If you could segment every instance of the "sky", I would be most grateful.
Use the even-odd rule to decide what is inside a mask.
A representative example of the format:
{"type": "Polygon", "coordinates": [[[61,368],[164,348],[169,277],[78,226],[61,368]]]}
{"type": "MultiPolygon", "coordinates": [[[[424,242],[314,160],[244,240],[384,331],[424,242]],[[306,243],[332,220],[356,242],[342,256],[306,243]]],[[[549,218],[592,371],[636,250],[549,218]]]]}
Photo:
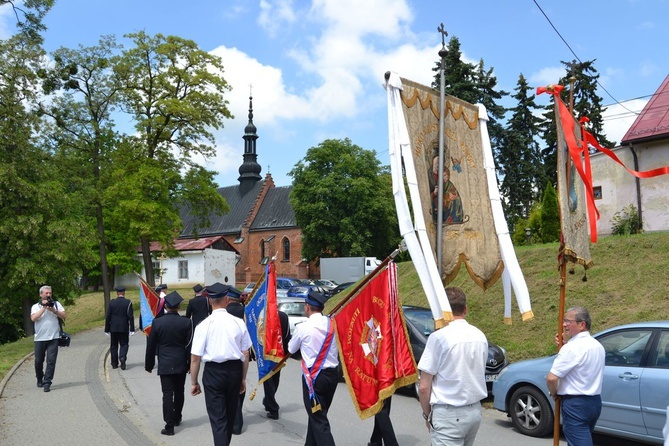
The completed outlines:
{"type": "MultiPolygon", "coordinates": [[[[608,108],[603,126],[609,140],[618,142],[669,72],[669,23],[669,0],[509,0],[480,0],[476,2],[437,0],[200,0],[189,2],[166,0],[57,0],[46,18],[45,48],[50,52],[60,47],[94,46],[102,35],[115,34],[121,41],[124,34],[142,30],[149,34],[175,35],[196,41],[200,48],[221,57],[225,68],[224,77],[234,89],[226,95],[234,119],[223,121],[224,128],[215,132],[217,156],[201,162],[219,173],[215,179],[220,186],[236,185],[243,152],[243,130],[248,122],[249,94],[253,94],[253,118],[259,137],[256,149],[263,176],[270,172],[277,186],[291,185],[290,171],[306,154],[307,150],[328,139],[348,139],[366,150],[374,150],[382,164],[388,164],[387,109],[383,78],[386,71],[429,85],[443,40],[437,29],[442,22],[449,37],[458,37],[464,59],[475,64],[482,58],[487,68],[494,68],[499,89],[513,93],[521,72],[533,88],[557,82],[565,74],[561,61],[570,61],[577,57],[582,61],[595,60],[595,67],[601,75],[599,94],[608,108]]],[[[6,37],[12,18],[5,8],[0,8],[0,37],[6,37]]],[[[539,106],[548,104],[547,94],[535,98],[539,106]]],[[[515,103],[508,99],[501,104],[511,108],[515,103]]]]}

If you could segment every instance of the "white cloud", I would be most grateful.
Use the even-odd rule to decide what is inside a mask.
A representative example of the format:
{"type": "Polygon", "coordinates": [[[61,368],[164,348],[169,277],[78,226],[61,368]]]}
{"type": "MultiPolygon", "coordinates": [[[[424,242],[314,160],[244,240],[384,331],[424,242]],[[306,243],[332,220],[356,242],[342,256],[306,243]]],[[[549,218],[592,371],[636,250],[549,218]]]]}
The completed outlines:
{"type": "Polygon", "coordinates": [[[565,75],[565,67],[545,67],[539,71],[531,74],[528,78],[529,84],[534,87],[542,86],[546,86],[552,84],[557,84],[561,78],[565,75]]]}
{"type": "Polygon", "coordinates": [[[298,18],[294,8],[292,0],[260,0],[260,14],[257,21],[260,27],[267,31],[270,36],[274,36],[286,26],[294,24],[298,18]]]}
{"type": "Polygon", "coordinates": [[[6,3],[0,5],[0,39],[7,39],[13,35],[15,31],[16,16],[10,4],[6,3]]]}
{"type": "Polygon", "coordinates": [[[603,129],[608,139],[616,144],[620,144],[622,138],[634,122],[638,115],[637,114],[644,108],[648,101],[647,99],[634,100],[623,102],[624,107],[618,104],[608,106],[606,111],[602,114],[603,122],[603,129]]]}

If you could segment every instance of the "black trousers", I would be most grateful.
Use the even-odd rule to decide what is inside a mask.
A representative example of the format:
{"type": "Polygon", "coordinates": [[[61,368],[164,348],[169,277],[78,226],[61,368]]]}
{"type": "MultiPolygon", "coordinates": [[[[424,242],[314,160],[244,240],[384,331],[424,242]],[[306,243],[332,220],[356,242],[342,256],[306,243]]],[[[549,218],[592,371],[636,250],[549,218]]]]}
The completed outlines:
{"type": "Polygon", "coordinates": [[[55,369],[58,353],[58,339],[54,339],[49,341],[35,341],[34,351],[35,371],[37,380],[42,378],[44,385],[51,385],[55,371],[55,369]],[[44,365],[45,355],[46,357],[46,370],[44,370],[44,365]]]}
{"type": "Polygon", "coordinates": [[[276,400],[275,395],[278,389],[280,381],[280,370],[267,380],[263,382],[264,393],[263,404],[267,412],[273,415],[278,415],[279,410],[280,406],[276,400]]]}
{"type": "Polygon", "coordinates": [[[122,333],[114,332],[110,332],[110,347],[111,365],[116,368],[119,364],[119,360],[124,361],[126,360],[129,347],[129,332],[122,333]]]}
{"type": "Polygon", "coordinates": [[[243,417],[242,410],[246,392],[244,392],[239,394],[239,401],[237,409],[235,416],[235,419],[233,427],[233,434],[239,435],[241,433],[243,425],[243,417]]]}
{"type": "Polygon", "coordinates": [[[375,416],[374,421],[374,426],[370,441],[370,445],[377,446],[399,446],[390,418],[391,398],[393,397],[389,397],[384,400],[382,408],[375,416]]]}
{"type": "Polygon", "coordinates": [[[212,430],[215,446],[229,446],[239,402],[239,394],[242,377],[242,361],[229,361],[221,363],[209,362],[205,363],[203,375],[203,382],[206,406],[212,430]]]}
{"type": "Polygon", "coordinates": [[[303,400],[308,416],[308,426],[305,446],[334,446],[335,442],[331,433],[329,421],[327,417],[328,411],[334,396],[338,382],[338,374],[336,368],[327,368],[321,370],[314,383],[314,390],[322,409],[314,413],[311,409],[312,405],[309,395],[309,391],[304,376],[302,377],[303,391],[303,400]]]}
{"type": "Polygon", "coordinates": [[[176,422],[181,420],[182,416],[182,411],[184,404],[184,390],[186,377],[186,373],[181,374],[170,374],[160,375],[161,385],[163,395],[162,399],[163,411],[163,418],[166,424],[166,429],[172,430],[176,422]]]}

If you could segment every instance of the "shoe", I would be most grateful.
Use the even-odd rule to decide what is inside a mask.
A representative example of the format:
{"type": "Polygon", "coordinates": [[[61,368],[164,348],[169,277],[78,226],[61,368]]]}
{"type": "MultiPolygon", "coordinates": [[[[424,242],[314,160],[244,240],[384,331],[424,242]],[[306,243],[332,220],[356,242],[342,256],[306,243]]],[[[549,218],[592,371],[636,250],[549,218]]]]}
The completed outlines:
{"type": "Polygon", "coordinates": [[[43,382],[42,378],[38,378],[37,381],[37,387],[41,388],[42,386],[43,388],[43,382]]]}
{"type": "Polygon", "coordinates": [[[44,384],[43,387],[44,392],[50,392],[50,384],[44,384]]]}
{"type": "Polygon", "coordinates": [[[267,415],[268,419],[278,420],[279,419],[279,415],[280,414],[276,413],[267,412],[267,415]]]}
{"type": "Polygon", "coordinates": [[[125,360],[121,360],[120,363],[121,370],[126,370],[126,362],[125,360]]]}
{"type": "Polygon", "coordinates": [[[235,435],[241,435],[241,430],[234,430],[233,428],[232,434],[235,435]]]}
{"type": "Polygon", "coordinates": [[[112,369],[117,369],[118,367],[118,365],[111,365],[112,369]]]}
{"type": "Polygon", "coordinates": [[[173,429],[169,429],[165,428],[161,430],[161,434],[163,435],[172,436],[174,435],[174,431],[173,429]]]}

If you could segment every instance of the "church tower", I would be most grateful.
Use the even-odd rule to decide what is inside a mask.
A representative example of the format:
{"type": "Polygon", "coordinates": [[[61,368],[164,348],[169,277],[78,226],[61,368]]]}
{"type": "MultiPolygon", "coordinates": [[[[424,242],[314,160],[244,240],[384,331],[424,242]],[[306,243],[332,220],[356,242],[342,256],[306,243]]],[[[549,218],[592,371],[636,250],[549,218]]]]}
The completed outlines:
{"type": "Polygon", "coordinates": [[[244,133],[244,147],[243,162],[239,168],[240,175],[238,179],[240,186],[240,191],[242,195],[251,190],[256,182],[262,179],[260,175],[261,167],[257,162],[256,141],[258,138],[256,127],[253,122],[252,96],[249,96],[249,112],[248,116],[249,120],[244,133]]]}

